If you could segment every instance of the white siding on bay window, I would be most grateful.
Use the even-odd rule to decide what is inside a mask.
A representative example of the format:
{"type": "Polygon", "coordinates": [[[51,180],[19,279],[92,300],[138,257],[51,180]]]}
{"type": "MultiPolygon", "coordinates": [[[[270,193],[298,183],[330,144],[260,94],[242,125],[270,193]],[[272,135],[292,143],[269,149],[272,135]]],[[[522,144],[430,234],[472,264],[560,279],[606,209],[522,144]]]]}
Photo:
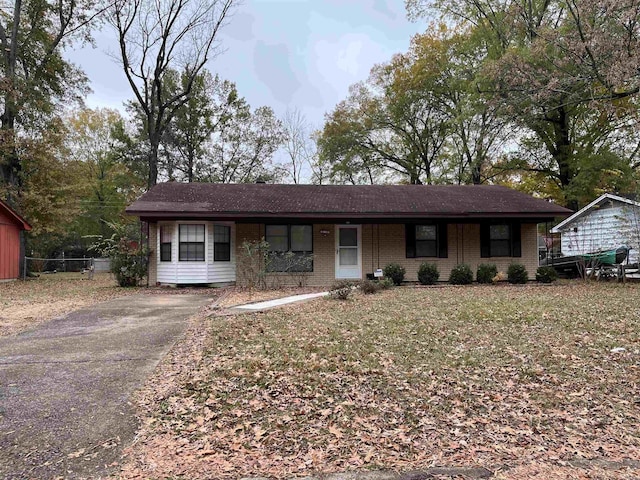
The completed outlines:
{"type": "Polygon", "coordinates": [[[208,279],[206,259],[208,249],[212,247],[208,241],[208,233],[211,228],[210,222],[196,221],[179,221],[175,230],[176,247],[177,253],[175,258],[177,266],[175,283],[180,284],[201,284],[212,283],[208,279]],[[200,225],[205,224],[205,234],[204,238],[205,244],[205,261],[179,261],[179,235],[180,225],[200,225]]]}
{"type": "Polygon", "coordinates": [[[232,222],[213,222],[208,231],[208,243],[211,247],[206,250],[206,255],[208,267],[208,278],[215,278],[209,282],[223,283],[236,281],[236,268],[235,245],[235,224],[232,222]],[[230,261],[214,261],[214,225],[222,225],[230,227],[230,261]]]}
{"type": "Polygon", "coordinates": [[[157,256],[157,282],[171,284],[176,283],[178,250],[177,239],[178,233],[176,224],[172,222],[163,222],[158,223],[157,244],[156,248],[157,256]],[[166,262],[160,261],[161,229],[170,229],[172,241],[171,248],[171,262],[166,262]]]}
{"type": "Polygon", "coordinates": [[[234,222],[175,221],[177,222],[158,222],[158,233],[161,228],[171,228],[172,233],[171,262],[160,262],[160,234],[157,235],[156,255],[157,267],[157,282],[165,284],[205,284],[234,282],[236,278],[235,271],[235,226],[234,222]],[[205,261],[179,261],[179,228],[180,224],[205,224],[205,261]],[[213,231],[216,224],[230,226],[231,256],[231,262],[215,262],[213,253],[214,243],[213,231]]]}

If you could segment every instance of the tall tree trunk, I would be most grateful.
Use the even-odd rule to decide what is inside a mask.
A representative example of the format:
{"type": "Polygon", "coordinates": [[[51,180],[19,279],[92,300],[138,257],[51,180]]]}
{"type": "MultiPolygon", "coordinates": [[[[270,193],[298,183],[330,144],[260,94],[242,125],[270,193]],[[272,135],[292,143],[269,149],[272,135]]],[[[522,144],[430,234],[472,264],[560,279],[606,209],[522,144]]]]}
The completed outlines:
{"type": "Polygon", "coordinates": [[[157,132],[149,135],[150,145],[150,149],[148,159],[148,179],[147,188],[148,190],[157,184],[158,170],[158,156],[160,140],[160,136],[157,132]]]}
{"type": "Polygon", "coordinates": [[[0,120],[0,128],[2,135],[0,139],[2,146],[0,170],[4,184],[9,187],[9,201],[14,201],[12,190],[16,188],[18,195],[21,185],[20,174],[21,166],[16,146],[15,131],[15,122],[17,114],[16,84],[15,80],[17,59],[18,35],[21,17],[22,0],[15,0],[13,23],[11,27],[10,44],[6,45],[6,39],[2,43],[5,60],[5,77],[3,81],[5,90],[4,107],[0,120]]]}
{"type": "Polygon", "coordinates": [[[194,148],[190,145],[188,148],[188,160],[187,158],[188,164],[188,173],[187,171],[188,182],[191,183],[194,181],[194,171],[195,155],[194,148]]]}
{"type": "Polygon", "coordinates": [[[558,167],[558,177],[561,188],[565,196],[566,206],[573,210],[578,210],[578,201],[568,190],[576,174],[572,161],[573,155],[568,112],[562,107],[557,110],[557,118],[553,121],[554,144],[551,153],[558,167]]]}
{"type": "Polygon", "coordinates": [[[159,79],[155,76],[152,85],[150,95],[150,102],[145,109],[143,105],[146,115],[146,129],[149,141],[148,166],[148,172],[147,191],[157,184],[159,157],[159,149],[165,129],[160,122],[161,112],[160,114],[158,104],[161,100],[158,98],[160,90],[158,86],[159,79]]]}
{"type": "Polygon", "coordinates": [[[15,131],[13,127],[16,118],[12,115],[7,115],[6,110],[2,117],[2,123],[0,129],[0,149],[0,169],[2,182],[7,188],[9,196],[9,201],[15,201],[14,195],[19,195],[19,191],[22,184],[21,179],[21,164],[16,145],[15,131]]]}
{"type": "Polygon", "coordinates": [[[477,156],[475,160],[471,164],[472,169],[471,174],[472,185],[479,185],[482,183],[481,174],[481,167],[483,162],[481,158],[477,156]]]}

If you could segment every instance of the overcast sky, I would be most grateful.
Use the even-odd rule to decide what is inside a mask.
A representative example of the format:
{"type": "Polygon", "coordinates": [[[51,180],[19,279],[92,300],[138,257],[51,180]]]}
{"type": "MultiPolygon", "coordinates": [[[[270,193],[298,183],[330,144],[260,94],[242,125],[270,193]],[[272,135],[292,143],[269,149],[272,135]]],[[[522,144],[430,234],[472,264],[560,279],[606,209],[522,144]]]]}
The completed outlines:
{"type": "MultiPolygon", "coordinates": [[[[225,51],[207,66],[210,71],[235,82],[241,95],[254,107],[269,105],[281,116],[287,108],[298,108],[314,126],[321,127],[324,113],[331,111],[335,104],[346,97],[349,85],[365,78],[374,64],[389,60],[394,53],[406,51],[412,35],[425,29],[425,23],[411,23],[406,20],[403,0],[245,0],[244,4],[239,7],[221,37],[225,51]]],[[[68,52],[68,57],[83,68],[90,80],[93,92],[87,100],[87,106],[121,108],[124,101],[132,97],[121,69],[107,54],[116,51],[116,43],[108,25],[96,35],[96,49],[88,47],[68,52]]]]}

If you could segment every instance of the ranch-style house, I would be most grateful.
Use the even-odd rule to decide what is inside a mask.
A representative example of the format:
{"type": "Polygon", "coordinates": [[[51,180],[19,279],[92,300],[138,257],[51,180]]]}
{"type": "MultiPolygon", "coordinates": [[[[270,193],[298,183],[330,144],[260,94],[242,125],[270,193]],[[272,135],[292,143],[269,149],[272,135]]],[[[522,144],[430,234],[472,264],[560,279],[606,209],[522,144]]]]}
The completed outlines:
{"type": "Polygon", "coordinates": [[[151,285],[225,284],[242,283],[239,257],[243,242],[265,240],[274,256],[288,252],[287,260],[305,259],[292,267],[291,262],[275,261],[269,263],[268,275],[277,277],[280,284],[295,283],[303,273],[307,285],[327,286],[337,279],[363,279],[390,263],[398,263],[406,268],[405,280],[416,281],[418,266],[424,262],[436,263],[444,280],[456,264],[465,263],[475,269],[479,263],[494,263],[502,271],[514,262],[521,263],[532,273],[538,266],[537,224],[570,215],[570,210],[503,186],[469,185],[361,185],[357,186],[313,185],[186,183],[169,182],[156,185],[127,208],[127,213],[149,223],[149,280],[151,285]]]}

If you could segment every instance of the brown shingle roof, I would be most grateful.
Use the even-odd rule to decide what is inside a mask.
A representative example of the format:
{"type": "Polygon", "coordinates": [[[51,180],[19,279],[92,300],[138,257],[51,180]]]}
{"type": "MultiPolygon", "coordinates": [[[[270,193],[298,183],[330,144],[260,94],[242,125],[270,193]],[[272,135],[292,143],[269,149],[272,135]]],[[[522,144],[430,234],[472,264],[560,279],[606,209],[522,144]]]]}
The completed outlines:
{"type": "Polygon", "coordinates": [[[453,218],[468,217],[552,217],[570,215],[571,211],[554,204],[502,186],[453,185],[441,186],[409,185],[366,185],[362,186],[243,184],[184,183],[171,182],[156,185],[126,209],[127,213],[147,218],[162,217],[266,218],[271,217],[298,218],[408,218],[431,217],[453,218]]]}

